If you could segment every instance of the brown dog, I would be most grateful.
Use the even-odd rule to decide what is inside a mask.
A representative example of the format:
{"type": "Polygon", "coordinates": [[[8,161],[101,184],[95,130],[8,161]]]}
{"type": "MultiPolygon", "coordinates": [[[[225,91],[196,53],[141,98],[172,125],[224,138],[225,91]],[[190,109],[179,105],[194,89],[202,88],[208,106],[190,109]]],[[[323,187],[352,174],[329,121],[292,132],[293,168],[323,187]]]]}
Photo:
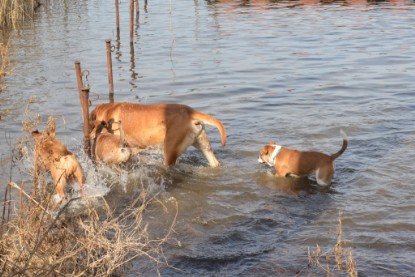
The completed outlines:
{"type": "MultiPolygon", "coordinates": [[[[164,145],[164,163],[169,166],[174,164],[179,156],[191,145],[192,145],[202,152],[212,167],[218,167],[220,164],[215,156],[205,130],[204,124],[214,125],[220,131],[222,146],[226,144],[226,131],[221,121],[209,115],[199,112],[188,106],[177,104],[167,104],[145,105],[129,103],[124,102],[122,103],[111,103],[98,105],[90,114],[91,120],[105,121],[107,122],[111,119],[122,122],[125,133],[125,139],[128,145],[143,149],[150,146],[164,145]]],[[[114,132],[116,135],[120,132],[114,132]]]]}
{"type": "Polygon", "coordinates": [[[114,123],[112,118],[107,124],[105,121],[95,121],[91,122],[92,132],[91,130],[90,137],[94,142],[92,147],[95,158],[98,161],[102,161],[107,164],[119,164],[125,162],[130,158],[131,154],[131,150],[125,146],[124,139],[124,134],[122,126],[121,121],[114,123]],[[114,131],[113,126],[114,124],[118,124],[118,129],[114,131]],[[112,133],[119,130],[120,134],[119,136],[112,133]]]}
{"type": "Polygon", "coordinates": [[[336,153],[330,156],[319,152],[303,152],[282,147],[275,144],[268,144],[261,149],[258,160],[259,163],[266,163],[271,166],[275,167],[276,174],[275,175],[280,177],[295,176],[307,176],[315,173],[317,184],[326,186],[330,185],[334,172],[334,160],[344,153],[348,145],[348,139],[346,133],[341,130],[340,132],[343,138],[343,144],[340,150],[336,153]]]}
{"type": "Polygon", "coordinates": [[[67,148],[63,143],[55,138],[55,131],[53,130],[48,132],[40,133],[37,130],[32,132],[32,136],[35,141],[35,162],[41,162],[45,168],[47,170],[52,174],[56,192],[64,199],[64,189],[68,181],[76,180],[80,187],[81,195],[83,195],[84,175],[80,164],[74,154],[70,151],[67,148]]]}

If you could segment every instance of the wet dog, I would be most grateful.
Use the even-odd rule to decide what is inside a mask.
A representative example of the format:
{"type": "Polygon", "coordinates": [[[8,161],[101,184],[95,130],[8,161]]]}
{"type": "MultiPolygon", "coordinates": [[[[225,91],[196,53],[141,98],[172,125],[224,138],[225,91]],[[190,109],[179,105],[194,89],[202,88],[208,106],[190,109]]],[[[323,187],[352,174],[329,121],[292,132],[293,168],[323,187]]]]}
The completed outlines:
{"type": "Polygon", "coordinates": [[[81,166],[75,155],[72,152],[68,150],[64,143],[56,139],[54,129],[41,133],[37,130],[32,132],[32,136],[35,141],[35,163],[39,162],[45,169],[51,173],[56,191],[61,198],[65,197],[64,191],[65,187],[68,182],[76,181],[79,185],[81,194],[83,197],[84,174],[81,166]]]}
{"type": "Polygon", "coordinates": [[[300,177],[315,174],[316,180],[319,185],[326,186],[330,186],[334,173],[334,160],[344,153],[348,145],[348,139],[346,133],[341,130],[340,132],[343,138],[343,144],[340,150],[336,153],[331,155],[327,155],[320,152],[305,152],[286,148],[276,144],[268,144],[261,149],[258,160],[259,163],[265,163],[275,168],[275,175],[279,177],[295,176],[300,177]]]}
{"type": "MultiPolygon", "coordinates": [[[[108,122],[111,118],[115,121],[122,121],[123,128],[125,133],[125,139],[128,145],[142,149],[152,146],[164,146],[164,164],[169,166],[175,164],[177,159],[189,146],[193,146],[202,152],[212,167],[217,167],[221,165],[216,158],[205,130],[204,124],[214,125],[220,131],[222,147],[226,142],[226,131],[221,121],[209,115],[199,112],[192,108],[184,105],[176,104],[167,104],[145,105],[123,102],[121,103],[110,103],[98,105],[90,114],[90,119],[108,122]]],[[[114,133],[119,135],[119,131],[114,133]]]]}
{"type": "Polygon", "coordinates": [[[125,144],[124,137],[124,133],[121,121],[115,123],[113,119],[109,119],[108,123],[104,121],[95,121],[91,122],[91,129],[90,138],[93,142],[92,148],[94,157],[97,161],[101,161],[109,165],[116,165],[128,161],[131,155],[131,150],[125,144]],[[113,131],[118,131],[121,135],[115,135],[113,131]],[[118,125],[118,129],[114,129],[114,125],[118,125]]]}

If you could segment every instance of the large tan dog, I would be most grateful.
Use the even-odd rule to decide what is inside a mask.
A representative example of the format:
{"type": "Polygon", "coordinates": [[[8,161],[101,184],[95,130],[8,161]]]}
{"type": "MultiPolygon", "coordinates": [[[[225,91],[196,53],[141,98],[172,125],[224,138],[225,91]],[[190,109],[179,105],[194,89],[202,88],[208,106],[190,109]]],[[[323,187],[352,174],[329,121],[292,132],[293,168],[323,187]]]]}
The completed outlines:
{"type": "Polygon", "coordinates": [[[343,144],[341,148],[337,153],[330,155],[331,156],[318,152],[303,152],[282,147],[276,144],[269,144],[263,147],[260,151],[258,162],[267,164],[274,167],[276,172],[276,176],[280,177],[295,176],[299,177],[302,176],[307,176],[315,173],[316,179],[318,184],[324,186],[330,186],[334,172],[334,160],[344,153],[348,145],[348,139],[346,133],[341,130],[340,132],[343,138],[343,144]]]}
{"type": "Polygon", "coordinates": [[[37,130],[32,132],[32,136],[35,141],[35,162],[41,162],[45,169],[50,172],[53,178],[55,189],[61,198],[65,198],[64,189],[68,181],[76,180],[80,187],[81,195],[83,195],[84,176],[82,168],[74,154],[68,150],[65,144],[55,138],[55,132],[54,130],[42,133],[39,133],[37,130]]]}
{"type": "Polygon", "coordinates": [[[131,149],[125,146],[123,129],[120,121],[116,123],[111,119],[108,123],[104,121],[100,122],[96,120],[91,123],[92,130],[90,134],[90,138],[93,142],[92,148],[94,157],[98,161],[102,161],[107,164],[119,164],[128,161],[131,155],[131,149]],[[117,123],[120,136],[113,134],[114,130],[113,125],[117,123]]]}
{"type": "Polygon", "coordinates": [[[226,142],[226,131],[221,121],[209,115],[199,112],[188,106],[177,104],[167,104],[145,105],[123,102],[121,103],[111,103],[98,105],[90,114],[91,120],[105,121],[108,122],[111,118],[115,121],[121,121],[125,132],[125,140],[130,146],[134,146],[143,149],[150,146],[156,146],[160,145],[164,146],[164,163],[169,166],[174,164],[179,156],[190,146],[192,145],[202,152],[212,167],[218,167],[220,164],[215,156],[205,130],[204,124],[214,125],[220,131],[222,147],[226,142]]]}

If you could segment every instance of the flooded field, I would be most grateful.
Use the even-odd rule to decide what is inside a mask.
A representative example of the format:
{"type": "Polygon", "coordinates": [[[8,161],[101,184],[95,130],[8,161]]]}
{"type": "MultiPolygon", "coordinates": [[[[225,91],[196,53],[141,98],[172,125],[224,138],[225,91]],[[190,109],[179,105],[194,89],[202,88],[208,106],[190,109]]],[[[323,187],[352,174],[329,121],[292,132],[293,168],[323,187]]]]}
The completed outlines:
{"type": "MultiPolygon", "coordinates": [[[[344,239],[350,242],[360,276],[411,276],[415,270],[415,201],[413,197],[415,148],[415,35],[415,6],[413,1],[344,1],[325,3],[315,1],[150,1],[146,7],[140,0],[140,16],[135,25],[133,49],[129,41],[128,2],[120,2],[121,31],[119,41],[116,36],[114,1],[83,0],[75,1],[49,1],[21,31],[13,33],[11,57],[15,72],[4,80],[5,90],[0,93],[0,175],[2,182],[30,180],[31,161],[14,164],[11,158],[17,140],[24,136],[21,123],[31,115],[41,114],[45,121],[50,114],[57,118],[57,136],[79,155],[88,172],[89,190],[113,185],[120,187],[106,195],[111,203],[127,203],[144,182],[160,192],[169,209],[169,198],[178,202],[178,215],[172,242],[166,244],[164,253],[169,264],[158,268],[162,276],[293,276],[308,265],[308,248],[335,246],[338,217],[341,212],[344,239]],[[115,100],[142,103],[183,103],[222,120],[228,132],[227,145],[222,149],[218,130],[208,126],[207,131],[222,168],[210,168],[202,155],[195,149],[189,149],[174,168],[166,169],[159,154],[150,155],[148,160],[139,159],[128,173],[106,179],[90,169],[82,150],[82,117],[76,82],[74,62],[78,59],[89,72],[92,106],[109,101],[105,43],[106,38],[112,38],[115,100]],[[339,151],[342,141],[339,129],[346,131],[350,141],[348,149],[336,162],[336,171],[331,188],[319,188],[314,179],[298,180],[272,177],[273,169],[257,162],[259,150],[268,142],[275,141],[284,146],[304,150],[316,150],[331,154],[339,151]]],[[[161,232],[173,214],[156,205],[147,210],[154,236],[161,232]]],[[[129,270],[129,276],[157,274],[153,264],[137,260],[129,270]]]]}

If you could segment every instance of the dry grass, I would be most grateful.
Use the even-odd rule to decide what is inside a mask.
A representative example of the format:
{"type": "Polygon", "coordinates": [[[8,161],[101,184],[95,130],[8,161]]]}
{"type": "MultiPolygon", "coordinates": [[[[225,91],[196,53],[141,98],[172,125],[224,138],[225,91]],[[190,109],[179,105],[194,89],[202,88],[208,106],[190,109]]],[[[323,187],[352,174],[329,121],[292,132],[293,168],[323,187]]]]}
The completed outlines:
{"type": "MultiPolygon", "coordinates": [[[[162,247],[170,238],[177,215],[177,203],[173,202],[174,206],[169,209],[158,199],[158,195],[150,192],[150,188],[142,185],[139,193],[127,207],[117,211],[113,210],[103,197],[99,198],[73,198],[56,209],[51,209],[52,203],[53,186],[47,186],[44,172],[39,172],[37,181],[29,194],[24,189],[24,184],[19,186],[13,182],[9,182],[6,188],[2,222],[0,229],[0,276],[116,276],[123,275],[131,261],[145,259],[146,263],[152,262],[155,268],[167,265],[162,247]],[[149,205],[162,205],[165,213],[174,213],[169,216],[171,220],[163,234],[155,238],[149,232],[149,224],[144,217],[145,212],[149,205]],[[20,193],[20,197],[16,196],[17,200],[12,200],[10,190],[13,186],[20,193]],[[73,211],[83,211],[75,214],[73,211]]],[[[32,116],[23,124],[23,128],[27,133],[37,126],[41,121],[40,116],[32,116]]],[[[24,149],[31,140],[22,139],[20,148],[24,149]]],[[[54,119],[50,117],[47,123],[47,127],[54,123],[54,119]]],[[[27,151],[21,155],[21,159],[25,158],[27,151]]]]}
{"type": "Polygon", "coordinates": [[[3,29],[8,28],[12,28],[17,29],[19,25],[27,18],[32,17],[35,9],[39,4],[39,1],[35,0],[0,0],[0,28],[3,29]]]}
{"type": "Polygon", "coordinates": [[[11,61],[9,60],[10,48],[10,40],[8,40],[4,43],[1,43],[0,41],[0,81],[1,79],[1,78],[12,73],[13,71],[13,69],[11,61]]]}
{"type": "MultiPolygon", "coordinates": [[[[338,224],[337,229],[337,240],[335,246],[329,250],[323,253],[319,245],[317,243],[315,251],[308,250],[308,266],[306,271],[308,276],[326,276],[330,277],[339,276],[344,276],[357,277],[358,275],[357,266],[352,254],[352,247],[343,248],[348,242],[343,239],[343,231],[342,227],[341,214],[339,214],[338,224]]],[[[298,272],[296,276],[300,276],[302,272],[298,272]]]]}
{"type": "MultiPolygon", "coordinates": [[[[36,8],[39,4],[39,0],[0,0],[0,36],[7,37],[8,30],[17,29],[25,19],[32,17],[36,8]]],[[[10,51],[10,39],[5,39],[2,43],[0,40],[0,82],[1,82],[4,76],[9,75],[13,73],[13,68],[12,64],[9,59],[10,51]]],[[[1,92],[6,88],[0,83],[0,92],[1,92]]]]}
{"type": "Polygon", "coordinates": [[[4,43],[0,42],[0,92],[2,92],[5,88],[5,87],[2,83],[3,78],[7,75],[9,75],[13,73],[13,67],[11,62],[9,58],[10,52],[10,40],[8,40],[4,43]]]}
{"type": "MultiPolygon", "coordinates": [[[[171,228],[167,230],[164,237],[151,239],[147,229],[149,225],[144,223],[143,216],[145,209],[155,200],[156,196],[150,197],[144,190],[133,204],[116,216],[103,199],[103,211],[99,211],[94,207],[93,202],[86,202],[85,211],[87,212],[83,216],[67,217],[66,213],[73,202],[80,201],[76,198],[71,199],[56,215],[48,210],[50,195],[37,195],[36,200],[30,195],[25,199],[20,200],[22,205],[14,217],[3,225],[0,243],[0,264],[1,272],[6,276],[57,276],[61,275],[80,276],[109,276],[113,274],[121,274],[130,261],[141,257],[153,262],[157,265],[166,263],[163,256],[162,245],[169,239],[171,228]]],[[[18,186],[11,182],[9,185],[18,186]]]]}

